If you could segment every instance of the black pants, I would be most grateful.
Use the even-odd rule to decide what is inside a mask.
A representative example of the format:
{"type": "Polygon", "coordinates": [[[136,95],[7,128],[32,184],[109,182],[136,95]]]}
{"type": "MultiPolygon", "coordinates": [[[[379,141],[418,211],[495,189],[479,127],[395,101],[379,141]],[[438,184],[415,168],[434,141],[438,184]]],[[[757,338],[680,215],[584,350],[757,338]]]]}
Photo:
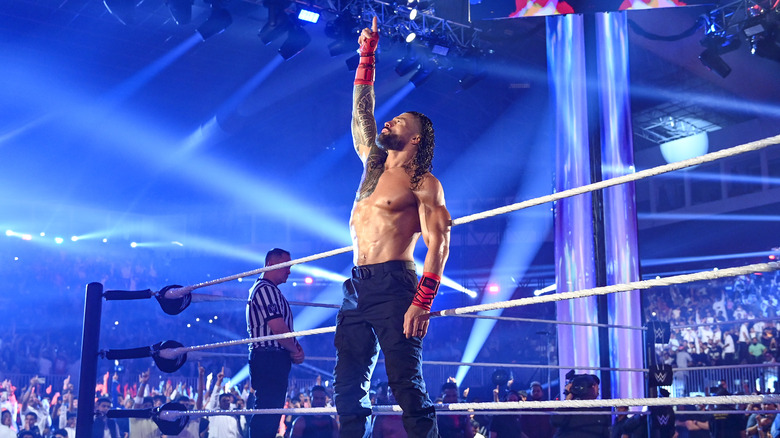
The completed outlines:
{"type": "MultiPolygon", "coordinates": [[[[254,409],[283,408],[285,402],[291,365],[290,356],[288,350],[273,350],[255,349],[250,353],[249,362],[251,385],[255,392],[256,399],[254,409]]],[[[275,438],[280,423],[281,415],[256,414],[252,416],[249,428],[251,438],[275,438]]]]}
{"type": "Polygon", "coordinates": [[[384,353],[389,386],[402,409],[404,428],[410,438],[434,438],[438,436],[434,407],[427,394],[422,374],[422,337],[406,338],[403,333],[403,320],[415,294],[417,279],[412,262],[391,261],[380,264],[361,266],[353,269],[353,277],[344,283],[344,300],[338,316],[334,343],[337,349],[337,361],[334,374],[335,405],[340,416],[341,431],[340,436],[344,438],[361,438],[370,434],[367,425],[371,409],[368,395],[371,376],[377,359],[380,345],[384,353]]]}

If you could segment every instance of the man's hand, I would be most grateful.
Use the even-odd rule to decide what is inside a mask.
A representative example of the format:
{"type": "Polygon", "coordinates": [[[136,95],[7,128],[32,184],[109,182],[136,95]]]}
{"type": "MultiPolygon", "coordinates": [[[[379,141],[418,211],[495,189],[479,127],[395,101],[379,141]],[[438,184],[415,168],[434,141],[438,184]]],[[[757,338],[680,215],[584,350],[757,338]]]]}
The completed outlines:
{"type": "Polygon", "coordinates": [[[404,316],[403,332],[407,339],[416,336],[422,338],[427,334],[430,315],[429,311],[411,304],[404,316]]]}
{"type": "Polygon", "coordinates": [[[225,371],[224,366],[220,369],[222,370],[217,374],[217,380],[219,383],[218,387],[219,386],[223,380],[225,375],[225,371]]]}
{"type": "Polygon", "coordinates": [[[199,377],[204,377],[205,375],[205,368],[203,367],[202,366],[200,362],[197,363],[198,373],[199,377]]]}
{"type": "Polygon", "coordinates": [[[378,43],[379,38],[377,17],[373,16],[371,29],[367,28],[363,29],[358,39],[358,42],[360,46],[360,56],[374,56],[378,43]]]}
{"type": "Polygon", "coordinates": [[[148,382],[150,375],[150,371],[148,368],[147,371],[143,372],[139,375],[139,383],[144,384],[145,384],[148,382]]]}
{"type": "Polygon", "coordinates": [[[290,352],[290,356],[293,363],[295,364],[299,364],[303,363],[305,356],[304,352],[301,346],[299,346],[301,345],[296,343],[297,351],[295,352],[290,352]]]}

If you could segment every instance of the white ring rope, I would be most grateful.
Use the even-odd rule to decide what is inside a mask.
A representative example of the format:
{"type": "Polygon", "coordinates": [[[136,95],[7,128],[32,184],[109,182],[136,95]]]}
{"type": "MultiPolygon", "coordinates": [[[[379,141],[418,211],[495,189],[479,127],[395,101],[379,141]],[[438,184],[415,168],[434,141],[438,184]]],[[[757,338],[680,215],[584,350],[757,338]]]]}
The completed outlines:
{"type": "MultiPolygon", "coordinates": [[[[503,410],[525,410],[592,408],[609,408],[613,407],[699,405],[705,404],[720,405],[754,404],[759,403],[777,403],[780,399],[780,395],[731,395],[727,396],[665,398],[638,398],[616,399],[532,401],[467,403],[456,403],[435,405],[437,413],[447,415],[447,411],[461,413],[474,411],[503,410]]],[[[199,417],[214,415],[286,414],[299,415],[325,415],[336,414],[336,407],[313,408],[263,409],[251,409],[224,411],[206,411],[202,410],[184,411],[162,411],[159,417],[165,420],[172,420],[182,416],[199,417]]],[[[372,414],[402,413],[399,405],[372,406],[372,414]]],[[[720,411],[708,411],[705,413],[716,413],[720,411]]],[[[689,413],[702,413],[694,410],[689,413]]]]}
{"type": "Polygon", "coordinates": [[[707,280],[744,275],[759,272],[770,272],[780,269],[780,262],[769,262],[709,271],[702,271],[694,273],[606,286],[534,297],[530,297],[500,302],[449,309],[431,313],[431,316],[448,316],[456,314],[470,313],[543,303],[560,301],[627,291],[648,289],[653,287],[687,283],[696,281],[707,280]]]}
{"type": "MultiPolygon", "coordinates": [[[[210,294],[206,294],[192,293],[192,302],[213,302],[226,301],[247,302],[247,298],[233,297],[229,297],[210,294]]],[[[292,306],[315,307],[330,308],[337,309],[341,306],[337,304],[320,303],[293,301],[288,301],[288,304],[292,306]]]]}
{"type": "Polygon", "coordinates": [[[767,322],[778,323],[778,318],[755,318],[753,319],[746,319],[726,321],[717,321],[712,323],[702,322],[694,324],[677,325],[673,325],[670,327],[671,329],[692,328],[706,326],[719,326],[726,325],[747,323],[762,322],[767,322]]]}
{"type": "Polygon", "coordinates": [[[741,154],[747,152],[759,150],[780,143],[780,135],[764,139],[706,154],[701,156],[672,163],[613,178],[566,190],[553,194],[470,215],[453,220],[452,225],[458,225],[506,213],[547,203],[601,189],[685,168],[741,154]]]}
{"type": "MultiPolygon", "coordinates": [[[[601,189],[697,165],[765,148],[780,143],[780,135],[759,140],[710,153],[697,157],[644,170],[630,174],[574,188],[494,209],[466,216],[452,220],[452,226],[458,225],[547,203],[601,189]]],[[[353,247],[349,246],[253,270],[184,287],[171,289],[164,294],[169,298],[179,298],[199,288],[218,284],[277,269],[345,253],[351,251],[353,247]]]]}
{"type": "MultiPolygon", "coordinates": [[[[723,269],[711,271],[705,271],[668,277],[593,288],[569,292],[563,292],[551,295],[524,298],[513,300],[443,310],[430,313],[431,317],[446,316],[500,309],[566,300],[648,288],[683,283],[742,275],[758,272],[771,272],[780,268],[780,262],[770,262],[723,269]]],[[[160,355],[165,358],[172,359],[188,352],[246,344],[269,340],[285,339],[294,337],[336,332],[335,326],[321,328],[261,337],[250,338],[189,347],[181,347],[161,350],[160,355]]]]}
{"type": "Polygon", "coordinates": [[[505,321],[525,322],[536,323],[541,323],[559,325],[569,325],[580,326],[599,327],[636,330],[644,331],[648,330],[646,327],[606,324],[579,322],[550,320],[514,317],[481,315],[463,314],[457,314],[455,315],[448,315],[450,316],[479,319],[487,319],[505,321]]]}

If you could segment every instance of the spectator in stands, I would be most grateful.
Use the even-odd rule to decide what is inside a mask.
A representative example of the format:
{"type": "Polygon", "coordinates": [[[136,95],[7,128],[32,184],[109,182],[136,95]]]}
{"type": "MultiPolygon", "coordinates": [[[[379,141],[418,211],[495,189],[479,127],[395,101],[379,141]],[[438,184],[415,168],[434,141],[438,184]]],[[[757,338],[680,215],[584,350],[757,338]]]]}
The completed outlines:
{"type": "Polygon", "coordinates": [[[106,417],[108,411],[111,407],[111,400],[107,397],[99,397],[95,404],[95,413],[92,437],[95,438],[120,438],[119,428],[115,420],[106,417]]]}
{"type": "MultiPolygon", "coordinates": [[[[527,415],[522,418],[524,428],[524,432],[528,438],[553,438],[554,430],[547,416],[543,415],[527,415]]],[[[530,383],[531,388],[530,393],[530,400],[538,402],[546,400],[543,388],[540,382],[536,381],[530,383]]]]}
{"type": "MultiPolygon", "coordinates": [[[[749,416],[747,421],[746,430],[747,438],[766,438],[771,431],[772,425],[775,419],[776,413],[754,413],[749,416]]],[[[773,403],[764,403],[760,406],[762,411],[769,411],[776,410],[776,405],[773,403]]]]}
{"type": "MultiPolygon", "coordinates": [[[[227,415],[214,415],[209,417],[208,438],[241,438],[242,434],[239,426],[239,418],[227,415]]],[[[224,411],[230,410],[233,397],[231,393],[220,393],[223,383],[225,373],[224,368],[217,374],[217,380],[214,385],[207,409],[212,410],[218,409],[224,411]]]]}
{"type": "MultiPolygon", "coordinates": [[[[474,431],[469,418],[467,415],[438,415],[437,420],[439,433],[441,438],[470,438],[474,436],[474,431]]],[[[459,398],[458,387],[456,383],[452,381],[448,381],[443,384],[441,388],[442,394],[442,402],[446,404],[455,403],[459,403],[459,398]]]]}
{"type": "MultiPolygon", "coordinates": [[[[291,434],[291,438],[338,438],[339,429],[338,423],[334,417],[330,415],[313,415],[309,416],[300,416],[294,422],[291,434]]],[[[328,406],[329,397],[326,389],[322,386],[313,386],[310,392],[311,407],[319,408],[328,406]]],[[[375,433],[374,437],[379,437],[375,433]]]]}
{"type": "MultiPolygon", "coordinates": [[[[152,438],[159,435],[159,429],[152,419],[131,418],[129,421],[129,438],[152,438]]],[[[133,406],[134,409],[151,409],[154,405],[153,397],[145,396],[151,371],[147,369],[139,375],[137,391],[133,406]]]]}
{"type": "Polygon", "coordinates": [[[748,363],[759,363],[763,362],[763,356],[767,349],[767,347],[760,343],[758,338],[751,338],[751,343],[748,349],[749,355],[748,363]]]}
{"type": "Polygon", "coordinates": [[[7,410],[2,410],[2,412],[0,415],[0,438],[16,438],[16,432],[12,428],[13,421],[11,412],[7,410]]]}
{"type": "MultiPolygon", "coordinates": [[[[528,437],[523,432],[522,419],[520,415],[497,415],[492,418],[490,429],[490,434],[489,438],[513,438],[528,437]]],[[[505,401],[510,402],[517,402],[521,400],[521,397],[517,390],[509,390],[506,395],[505,401]]]]}
{"type": "MultiPolygon", "coordinates": [[[[373,423],[372,434],[372,438],[406,438],[407,434],[403,425],[402,417],[397,415],[377,415],[374,419],[373,423]]],[[[391,389],[386,382],[382,382],[375,388],[376,398],[376,405],[393,405],[397,403],[391,389]]]]}

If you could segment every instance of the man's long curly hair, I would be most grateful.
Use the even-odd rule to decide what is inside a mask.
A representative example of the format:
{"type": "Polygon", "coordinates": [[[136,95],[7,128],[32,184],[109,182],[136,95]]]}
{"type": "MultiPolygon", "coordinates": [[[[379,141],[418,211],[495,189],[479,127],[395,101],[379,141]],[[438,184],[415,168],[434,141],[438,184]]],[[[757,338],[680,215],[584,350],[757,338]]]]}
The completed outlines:
{"type": "Polygon", "coordinates": [[[411,174],[411,186],[413,190],[418,190],[422,179],[425,174],[431,172],[433,167],[432,162],[434,154],[435,140],[433,125],[430,119],[422,113],[411,111],[407,113],[414,115],[420,125],[420,131],[421,139],[414,161],[405,166],[406,170],[411,174]]]}

